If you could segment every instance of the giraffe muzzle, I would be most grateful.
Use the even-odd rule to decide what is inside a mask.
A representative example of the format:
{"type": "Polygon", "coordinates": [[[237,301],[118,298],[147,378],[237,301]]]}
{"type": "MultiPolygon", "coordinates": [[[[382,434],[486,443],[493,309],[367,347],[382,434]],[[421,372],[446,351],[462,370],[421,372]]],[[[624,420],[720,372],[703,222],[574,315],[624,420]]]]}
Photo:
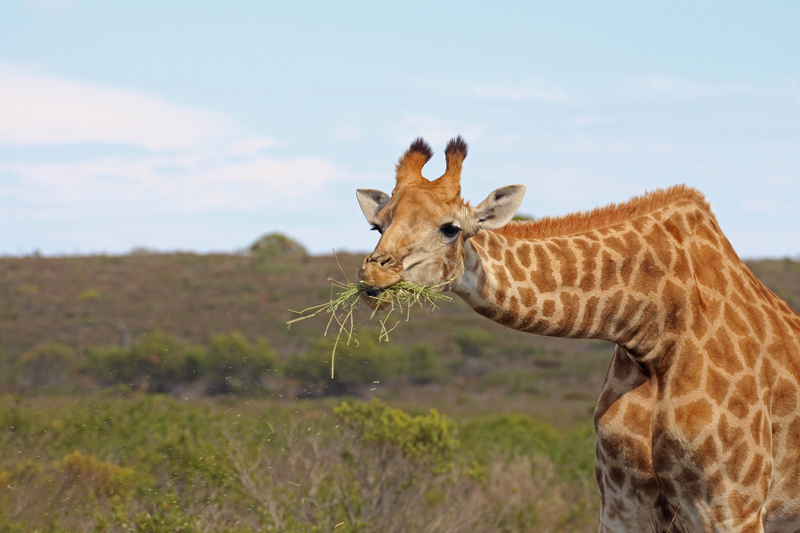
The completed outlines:
{"type": "Polygon", "coordinates": [[[404,279],[404,273],[401,261],[397,260],[393,254],[375,252],[366,257],[359,272],[359,278],[362,286],[366,288],[363,299],[372,309],[376,308],[379,304],[379,297],[383,290],[404,279]]]}
{"type": "Polygon", "coordinates": [[[359,278],[363,284],[379,290],[384,289],[402,280],[404,276],[402,262],[397,259],[393,254],[385,253],[373,253],[366,257],[359,272],[359,278]]]}

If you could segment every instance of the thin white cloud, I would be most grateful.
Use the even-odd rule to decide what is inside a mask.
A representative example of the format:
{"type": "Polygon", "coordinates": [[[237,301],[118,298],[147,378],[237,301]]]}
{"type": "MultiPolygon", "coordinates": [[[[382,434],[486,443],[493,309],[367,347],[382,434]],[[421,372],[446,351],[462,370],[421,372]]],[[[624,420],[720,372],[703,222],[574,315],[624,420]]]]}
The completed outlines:
{"type": "Polygon", "coordinates": [[[94,143],[138,146],[148,151],[142,156],[89,156],[84,160],[64,162],[0,163],[0,198],[10,199],[7,215],[15,220],[133,216],[170,216],[225,211],[252,211],[260,209],[290,210],[295,200],[300,209],[319,200],[313,195],[329,183],[348,179],[348,175],[326,158],[307,156],[280,158],[268,153],[269,149],[285,146],[283,140],[251,134],[228,116],[211,110],[186,107],[151,95],[46,76],[0,63],[0,144],[12,147],[68,145],[78,146],[94,143]]]}
{"type": "Polygon", "coordinates": [[[106,87],[49,76],[0,63],[0,145],[20,146],[58,144],[101,143],[134,145],[154,151],[184,149],[247,135],[230,116],[214,111],[183,106],[148,94],[123,89],[106,87]]]}
{"type": "Polygon", "coordinates": [[[259,155],[235,162],[210,160],[170,155],[139,158],[103,157],[81,162],[49,164],[0,164],[0,171],[16,176],[17,184],[0,188],[0,196],[12,196],[27,208],[20,215],[79,218],[90,216],[142,215],[153,216],[183,215],[224,210],[251,211],[266,208],[287,208],[287,202],[315,192],[331,182],[347,179],[347,175],[325,158],[303,157],[283,159],[259,155]]]}
{"type": "Polygon", "coordinates": [[[470,143],[480,139],[483,127],[478,125],[460,125],[454,122],[421,115],[409,115],[395,127],[396,137],[399,145],[406,146],[416,137],[422,137],[428,142],[436,145],[443,144],[460,134],[470,143]]]}
{"type": "Polygon", "coordinates": [[[498,100],[510,100],[515,101],[536,100],[548,102],[565,102],[568,98],[567,94],[562,91],[556,90],[548,91],[514,88],[498,84],[486,86],[475,86],[474,93],[482,98],[498,100]]]}

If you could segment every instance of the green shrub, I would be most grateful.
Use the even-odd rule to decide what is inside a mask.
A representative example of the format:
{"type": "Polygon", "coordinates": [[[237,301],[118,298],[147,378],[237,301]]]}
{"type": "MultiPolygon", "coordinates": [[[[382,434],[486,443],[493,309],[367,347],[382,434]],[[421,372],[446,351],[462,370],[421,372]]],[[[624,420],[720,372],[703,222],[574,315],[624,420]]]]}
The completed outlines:
{"type": "Polygon", "coordinates": [[[415,460],[424,460],[440,466],[444,466],[459,445],[456,435],[456,424],[432,409],[427,415],[412,416],[402,410],[390,407],[376,398],[369,402],[342,402],[334,411],[342,424],[356,432],[358,436],[364,443],[398,448],[407,458],[415,460]]]}
{"type": "Polygon", "coordinates": [[[66,477],[61,484],[63,488],[70,486],[80,486],[82,490],[94,493],[96,498],[109,497],[117,495],[123,498],[129,498],[136,485],[136,477],[133,467],[121,467],[112,463],[99,460],[95,456],[76,450],[64,456],[61,460],[54,463],[54,467],[66,477]]]}
{"type": "MultiPolygon", "coordinates": [[[[134,531],[151,533],[216,531],[223,532],[284,531],[288,533],[429,531],[443,533],[459,531],[580,531],[597,531],[597,491],[592,488],[593,470],[573,469],[568,455],[576,455],[571,431],[547,443],[564,447],[564,453],[550,451],[556,460],[511,453],[507,460],[487,445],[483,450],[487,455],[476,457],[476,438],[522,448],[528,431],[541,435],[541,428],[522,417],[506,420],[480,419],[476,425],[464,424],[473,433],[459,447],[454,423],[434,412],[415,416],[379,403],[342,403],[332,417],[328,402],[280,404],[274,402],[182,401],[164,395],[136,394],[121,399],[105,391],[90,398],[65,398],[57,402],[0,402],[0,489],[0,532],[134,531]]],[[[588,450],[592,446],[590,423],[582,437],[588,450]]]]}
{"type": "Polygon", "coordinates": [[[522,415],[506,413],[481,417],[466,421],[460,425],[460,435],[465,453],[478,461],[483,461],[493,456],[500,455],[508,458],[519,455],[546,457],[572,477],[576,475],[590,475],[594,470],[594,457],[595,437],[591,424],[581,425],[566,434],[545,422],[522,415]]]}
{"type": "Polygon", "coordinates": [[[76,355],[68,346],[55,342],[46,342],[22,354],[11,364],[16,367],[15,372],[17,385],[25,388],[58,385],[63,385],[75,370],[78,363],[76,355]]]}
{"type": "Polygon", "coordinates": [[[331,378],[331,364],[333,341],[332,337],[323,337],[312,341],[304,354],[294,356],[288,364],[287,373],[301,381],[309,393],[335,394],[356,393],[360,387],[378,382],[384,383],[394,378],[404,370],[401,350],[397,345],[386,342],[378,342],[377,332],[357,332],[349,345],[343,340],[339,342],[335,353],[334,376],[331,378]]]}
{"type": "Polygon", "coordinates": [[[454,334],[454,340],[457,344],[462,352],[467,357],[482,357],[488,353],[488,349],[493,343],[493,336],[489,333],[480,329],[461,329],[454,334]]]}
{"type": "Polygon", "coordinates": [[[250,268],[254,271],[259,273],[282,274],[295,274],[300,268],[302,263],[308,256],[307,250],[298,242],[280,233],[271,233],[261,237],[249,246],[247,250],[251,258],[250,268]]]}
{"type": "Polygon", "coordinates": [[[128,347],[114,347],[90,349],[86,368],[92,376],[105,384],[125,383],[135,388],[144,389],[154,392],[167,392],[180,383],[191,382],[198,378],[204,356],[202,350],[191,348],[174,338],[162,332],[154,332],[143,336],[141,340],[128,347]]]}
{"type": "Polygon", "coordinates": [[[90,349],[86,366],[88,373],[105,385],[122,383],[138,389],[154,392],[170,392],[176,385],[201,381],[206,381],[210,393],[226,393],[247,390],[259,384],[267,371],[276,369],[278,356],[267,340],[261,339],[252,345],[238,332],[218,335],[211,339],[207,348],[192,347],[162,332],[156,332],[144,336],[140,341],[128,347],[114,347],[90,349]]]}
{"type": "Polygon", "coordinates": [[[534,454],[550,455],[554,449],[558,447],[563,440],[563,434],[555,428],[545,422],[533,419],[527,416],[515,414],[496,414],[469,420],[462,424],[462,437],[466,447],[474,448],[481,455],[485,456],[495,452],[512,454],[521,453],[529,455],[534,454]]]}
{"type": "Polygon", "coordinates": [[[277,368],[278,357],[277,353],[265,339],[261,339],[252,346],[240,332],[232,332],[213,337],[206,352],[203,367],[203,376],[209,380],[209,393],[227,393],[245,389],[258,385],[266,373],[277,368]]]}
{"type": "Polygon", "coordinates": [[[307,251],[303,245],[287,236],[279,233],[271,233],[262,236],[249,246],[249,250],[252,255],[264,257],[293,256],[297,256],[301,257],[307,255],[307,251]]]}
{"type": "Polygon", "coordinates": [[[413,383],[427,383],[440,380],[443,376],[443,370],[434,348],[430,343],[424,342],[420,342],[411,346],[408,355],[408,372],[409,380],[413,383]]]}

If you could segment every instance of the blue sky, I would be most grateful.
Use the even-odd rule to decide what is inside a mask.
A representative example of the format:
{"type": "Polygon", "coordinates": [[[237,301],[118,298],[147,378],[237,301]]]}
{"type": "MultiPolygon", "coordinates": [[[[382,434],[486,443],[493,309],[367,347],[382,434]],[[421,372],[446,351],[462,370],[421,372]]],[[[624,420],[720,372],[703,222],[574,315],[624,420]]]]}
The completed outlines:
{"type": "Polygon", "coordinates": [[[502,184],[525,183],[528,193],[520,211],[538,216],[561,214],[623,200],[656,188],[685,182],[704,191],[730,241],[743,257],[800,256],[800,3],[792,2],[441,2],[269,2],[2,0],[0,4],[0,254],[123,253],[140,246],[161,250],[230,251],[244,247],[265,232],[281,231],[300,240],[313,252],[370,250],[376,242],[354,199],[356,187],[392,189],[394,163],[415,136],[426,136],[437,153],[426,168],[428,177],[439,177],[444,167],[442,149],[450,137],[461,133],[471,145],[462,180],[464,196],[476,203],[502,184]]]}

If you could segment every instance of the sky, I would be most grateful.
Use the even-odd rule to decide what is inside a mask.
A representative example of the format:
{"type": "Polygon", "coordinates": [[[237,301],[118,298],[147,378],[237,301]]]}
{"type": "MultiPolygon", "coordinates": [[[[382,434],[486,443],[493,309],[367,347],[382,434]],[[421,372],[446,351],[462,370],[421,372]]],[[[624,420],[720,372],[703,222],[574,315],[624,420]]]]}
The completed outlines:
{"type": "Polygon", "coordinates": [[[423,172],[432,180],[444,171],[443,149],[450,138],[461,133],[470,145],[461,180],[464,197],[477,204],[497,187],[523,182],[528,188],[520,212],[532,216],[558,215],[625,200],[657,188],[684,182],[704,192],[729,240],[743,258],[800,256],[800,2],[574,2],[566,0],[547,2],[353,2],[0,0],[0,255],[126,253],[135,248],[205,252],[240,250],[265,233],[282,232],[302,242],[312,253],[371,250],[378,240],[356,204],[355,188],[393,189],[395,161],[418,135],[428,140],[436,153],[423,172]]]}

